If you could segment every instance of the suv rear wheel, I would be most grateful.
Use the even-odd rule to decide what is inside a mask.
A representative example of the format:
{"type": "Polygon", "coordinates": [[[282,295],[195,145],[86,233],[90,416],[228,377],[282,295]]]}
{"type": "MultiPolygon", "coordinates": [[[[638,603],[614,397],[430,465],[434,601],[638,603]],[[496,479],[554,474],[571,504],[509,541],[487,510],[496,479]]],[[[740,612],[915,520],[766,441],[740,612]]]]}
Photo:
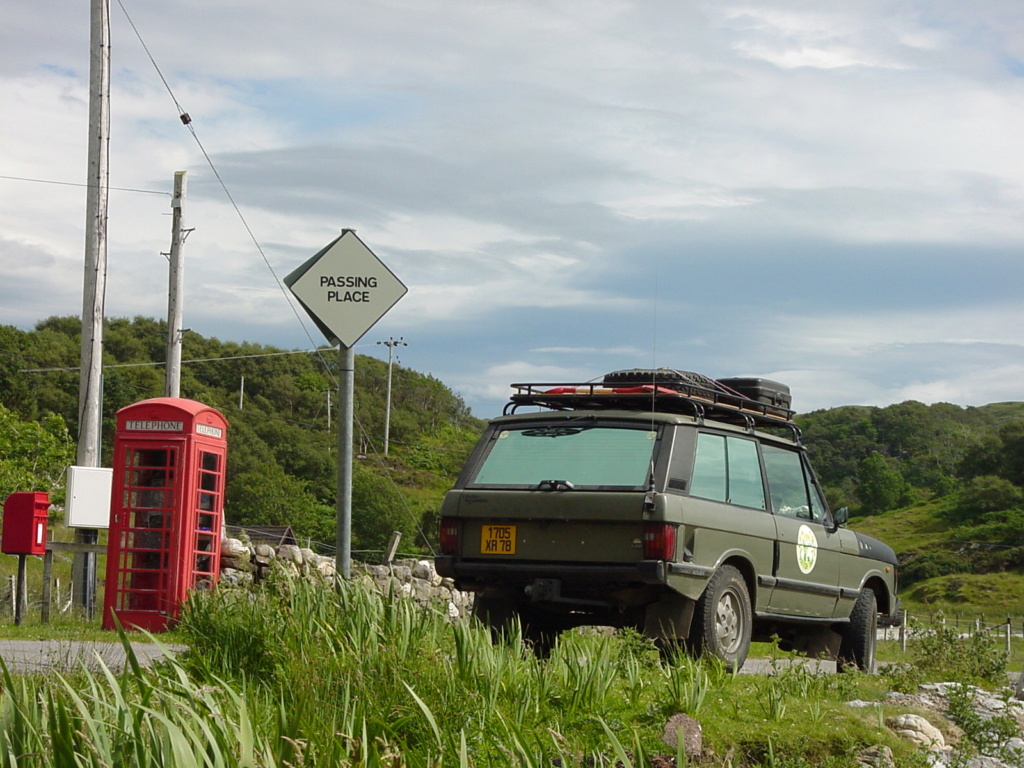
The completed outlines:
{"type": "Polygon", "coordinates": [[[714,574],[696,605],[688,643],[694,653],[706,653],[722,660],[729,671],[738,671],[742,666],[749,651],[752,623],[752,607],[746,584],[741,574],[734,566],[724,565],[714,574]]]}

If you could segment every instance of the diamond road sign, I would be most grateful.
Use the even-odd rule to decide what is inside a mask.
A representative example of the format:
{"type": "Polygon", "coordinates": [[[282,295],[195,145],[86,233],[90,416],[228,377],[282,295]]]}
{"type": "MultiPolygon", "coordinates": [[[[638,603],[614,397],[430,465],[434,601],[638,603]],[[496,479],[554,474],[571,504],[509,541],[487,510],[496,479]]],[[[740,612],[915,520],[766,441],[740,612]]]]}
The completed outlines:
{"type": "Polygon", "coordinates": [[[350,229],[345,229],[339,237],[287,276],[283,280],[330,342],[351,348],[407,292],[407,288],[350,229]]]}

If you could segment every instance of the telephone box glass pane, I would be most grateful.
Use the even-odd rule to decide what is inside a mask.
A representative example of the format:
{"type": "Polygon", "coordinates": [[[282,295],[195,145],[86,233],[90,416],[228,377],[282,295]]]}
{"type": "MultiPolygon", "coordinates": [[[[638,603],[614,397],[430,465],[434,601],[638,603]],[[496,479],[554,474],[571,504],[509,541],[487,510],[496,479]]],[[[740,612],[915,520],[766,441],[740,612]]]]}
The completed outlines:
{"type": "Polygon", "coordinates": [[[221,474],[223,461],[223,457],[219,454],[203,451],[199,451],[199,483],[196,514],[196,535],[194,540],[193,561],[193,584],[197,587],[211,584],[216,579],[216,548],[219,543],[219,523],[222,506],[222,491],[223,479],[221,474]]]}
{"type": "Polygon", "coordinates": [[[179,452],[174,448],[128,449],[125,464],[125,487],[124,491],[125,521],[121,536],[121,556],[117,565],[122,572],[122,587],[117,601],[120,609],[149,611],[165,611],[171,600],[168,592],[171,542],[170,531],[174,501],[175,466],[179,452]]]}

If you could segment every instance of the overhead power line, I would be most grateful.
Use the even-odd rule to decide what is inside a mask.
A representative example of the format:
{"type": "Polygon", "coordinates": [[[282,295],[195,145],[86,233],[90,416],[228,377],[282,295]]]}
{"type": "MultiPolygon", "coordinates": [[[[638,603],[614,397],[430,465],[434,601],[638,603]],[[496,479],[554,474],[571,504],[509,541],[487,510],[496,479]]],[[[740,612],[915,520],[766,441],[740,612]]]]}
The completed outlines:
{"type": "MultiPolygon", "coordinates": [[[[185,360],[181,364],[187,364],[209,362],[247,359],[300,354],[318,354],[320,350],[298,350],[256,354],[185,360]]],[[[101,366],[105,369],[162,366],[166,364],[163,360],[154,362],[109,364],[101,366]]],[[[67,372],[72,372],[81,370],[77,367],[51,367],[49,368],[21,369],[17,373],[67,372]]]]}
{"type": "MultiPolygon", "coordinates": [[[[91,184],[71,182],[21,177],[6,175],[0,175],[0,179],[12,180],[37,183],[87,188],[96,186],[91,184]]],[[[104,186],[107,190],[171,196],[169,192],[163,191],[104,186]]]]}
{"type": "MultiPolygon", "coordinates": [[[[317,346],[299,311],[289,292],[277,274],[248,222],[198,135],[190,115],[185,111],[156,61],[135,23],[122,2],[118,0],[118,4],[177,109],[180,120],[192,135],[195,142],[253,244],[282,293],[300,326],[314,348],[317,346]]],[[[321,352],[317,351],[326,369],[329,367],[321,352]]]]}

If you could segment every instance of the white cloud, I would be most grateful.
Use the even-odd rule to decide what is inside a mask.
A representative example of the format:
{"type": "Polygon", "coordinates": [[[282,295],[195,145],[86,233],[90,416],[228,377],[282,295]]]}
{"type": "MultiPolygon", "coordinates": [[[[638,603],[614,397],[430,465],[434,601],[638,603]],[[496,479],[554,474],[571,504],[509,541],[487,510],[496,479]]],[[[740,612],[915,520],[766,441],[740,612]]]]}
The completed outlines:
{"type": "MultiPolygon", "coordinates": [[[[1024,10],[1010,1],[810,5],[796,0],[643,3],[618,0],[460,4],[391,0],[336,4],[185,1],[127,8],[245,218],[240,221],[119,9],[113,9],[112,185],[169,193],[174,170],[189,172],[186,323],[205,335],[252,334],[250,340],[309,345],[265,260],[281,277],[349,226],[411,287],[380,328],[417,336],[422,362],[482,408],[504,400],[511,379],[585,377],[650,361],[717,374],[776,371],[802,392],[797,403],[884,402],[905,396],[974,402],[1014,396],[998,383],[1018,371],[1024,269],[1011,257],[1024,237],[1024,168],[1016,128],[1024,122],[1024,10]]],[[[0,27],[0,93],[10,118],[0,125],[3,176],[81,184],[85,176],[88,18],[81,5],[59,0],[56,8],[20,3],[0,27]]],[[[0,177],[0,322],[27,325],[49,315],[79,312],[85,215],[83,189],[0,177]]],[[[111,192],[109,306],[111,314],[163,315],[169,224],[168,196],[111,192]]]]}

